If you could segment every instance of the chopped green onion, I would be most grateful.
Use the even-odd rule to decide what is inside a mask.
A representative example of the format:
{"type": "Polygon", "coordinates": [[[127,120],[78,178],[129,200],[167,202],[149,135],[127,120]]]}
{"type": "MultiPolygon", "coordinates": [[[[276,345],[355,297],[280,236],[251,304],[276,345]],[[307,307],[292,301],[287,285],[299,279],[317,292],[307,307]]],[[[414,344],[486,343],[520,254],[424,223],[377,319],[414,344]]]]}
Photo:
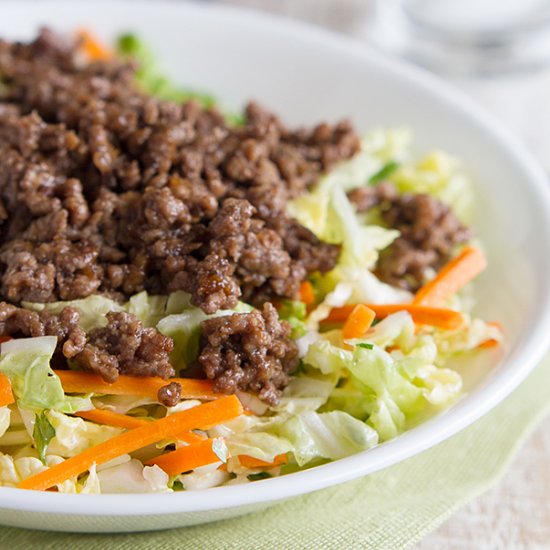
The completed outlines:
{"type": "Polygon", "coordinates": [[[358,343],[357,346],[358,347],[371,350],[374,348],[373,344],[367,343],[358,343]]]}
{"type": "Polygon", "coordinates": [[[385,179],[393,173],[401,165],[395,161],[390,161],[384,165],[379,171],[372,175],[369,179],[369,184],[377,183],[385,179]]]}

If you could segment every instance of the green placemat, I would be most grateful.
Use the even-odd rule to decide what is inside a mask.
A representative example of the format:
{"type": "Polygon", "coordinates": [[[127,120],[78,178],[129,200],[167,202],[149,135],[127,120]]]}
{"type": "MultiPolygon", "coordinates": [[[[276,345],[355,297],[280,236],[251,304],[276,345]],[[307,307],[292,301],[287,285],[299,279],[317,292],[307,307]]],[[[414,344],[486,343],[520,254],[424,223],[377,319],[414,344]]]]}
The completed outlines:
{"type": "Polygon", "coordinates": [[[126,550],[187,549],[361,549],[392,550],[409,548],[439,525],[461,506],[487,489],[500,479],[521,445],[550,407],[550,357],[547,357],[528,379],[500,405],[468,429],[428,451],[376,474],[335,487],[291,500],[255,514],[217,523],[162,532],[116,535],[61,534],[0,527],[0,548],[60,550],[122,549],[126,550]]]}

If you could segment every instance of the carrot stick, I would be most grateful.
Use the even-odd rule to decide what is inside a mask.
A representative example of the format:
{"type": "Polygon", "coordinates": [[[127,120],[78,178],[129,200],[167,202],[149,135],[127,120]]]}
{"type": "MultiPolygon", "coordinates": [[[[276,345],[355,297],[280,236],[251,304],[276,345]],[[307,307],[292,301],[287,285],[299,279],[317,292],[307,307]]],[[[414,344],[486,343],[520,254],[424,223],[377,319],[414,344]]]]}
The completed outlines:
{"type": "Polygon", "coordinates": [[[82,51],[86,54],[90,61],[110,60],[114,54],[86,29],[81,29],[77,34],[77,39],[79,40],[82,51]]]}
{"type": "MultiPolygon", "coordinates": [[[[463,315],[459,312],[448,309],[430,307],[417,304],[366,304],[367,307],[375,312],[377,318],[384,318],[399,311],[407,311],[411,316],[414,322],[420,324],[424,324],[448,330],[454,330],[459,328],[464,321],[463,315]]],[[[328,317],[320,323],[344,323],[354,309],[355,305],[347,305],[341,307],[333,308],[328,317]]]]}
{"type": "Polygon", "coordinates": [[[300,300],[306,304],[306,305],[310,305],[315,303],[315,297],[314,290],[312,284],[308,281],[303,281],[300,286],[300,300]]]}
{"type": "Polygon", "coordinates": [[[375,318],[375,313],[373,310],[362,304],[358,304],[353,308],[342,329],[342,334],[344,339],[360,338],[367,332],[375,318]]]}
{"type": "Polygon", "coordinates": [[[116,395],[132,395],[148,397],[156,400],[160,388],[171,382],[176,382],[180,384],[182,389],[181,398],[186,399],[192,398],[201,399],[214,399],[220,395],[213,392],[211,381],[194,379],[172,378],[165,380],[159,377],[140,377],[124,375],[120,375],[114,383],[110,384],[104,381],[102,377],[96,374],[82,371],[56,370],[55,372],[59,377],[66,393],[92,393],[116,395]]]}
{"type": "Polygon", "coordinates": [[[248,455],[239,455],[238,458],[241,465],[247,468],[269,468],[279,466],[288,462],[288,458],[286,453],[282,453],[274,457],[273,462],[267,462],[253,457],[248,455]]]}
{"type": "Polygon", "coordinates": [[[156,465],[163,469],[169,476],[174,476],[193,469],[220,461],[221,459],[214,450],[214,446],[217,442],[224,441],[219,438],[214,439],[208,439],[195,444],[186,446],[171,452],[169,452],[149,460],[144,463],[146,465],[156,465]]]}
{"type": "Polygon", "coordinates": [[[6,406],[11,404],[15,402],[9,378],[2,374],[0,374],[0,407],[6,406]]]}
{"type": "Polygon", "coordinates": [[[475,247],[466,247],[460,254],[448,262],[438,273],[434,278],[419,289],[414,298],[413,303],[436,307],[444,303],[453,295],[478,275],[486,268],[487,264],[486,260],[481,250],[475,247]]]}
{"type": "MultiPolygon", "coordinates": [[[[134,429],[148,424],[152,421],[143,418],[131,417],[133,416],[118,413],[104,409],[95,409],[88,411],[80,411],[74,415],[86,420],[101,424],[128,429],[134,429]]],[[[178,440],[191,444],[203,441],[206,438],[191,431],[186,431],[177,435],[178,440]]]]}
{"type": "Polygon", "coordinates": [[[130,453],[164,439],[175,438],[180,433],[194,429],[207,429],[236,417],[242,413],[242,406],[238,398],[232,395],[150,422],[148,424],[123,433],[108,440],[20,482],[17,487],[24,489],[37,490],[44,490],[59,484],[88,470],[94,464],[99,465],[125,454],[130,453]]]}

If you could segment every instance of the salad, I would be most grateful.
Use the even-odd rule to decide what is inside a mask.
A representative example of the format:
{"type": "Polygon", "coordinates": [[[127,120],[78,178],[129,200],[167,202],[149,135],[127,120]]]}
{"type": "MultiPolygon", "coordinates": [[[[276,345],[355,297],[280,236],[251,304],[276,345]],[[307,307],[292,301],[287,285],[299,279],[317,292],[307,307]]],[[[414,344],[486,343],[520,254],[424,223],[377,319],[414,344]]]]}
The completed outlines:
{"type": "Polygon", "coordinates": [[[487,267],[482,247],[468,227],[475,193],[458,160],[442,150],[414,155],[407,129],[374,129],[360,138],[349,123],[322,124],[310,129],[288,129],[276,116],[252,102],[242,114],[231,113],[208,94],[181,89],[163,76],[149,50],[133,34],[123,35],[111,49],[83,30],[73,43],[45,29],[28,45],[0,40],[0,217],[2,228],[0,262],[0,486],[81,494],[171,492],[250,482],[306,469],[371,449],[448,408],[463,396],[461,366],[502,343],[500,324],[473,317],[469,284],[487,267]]]}

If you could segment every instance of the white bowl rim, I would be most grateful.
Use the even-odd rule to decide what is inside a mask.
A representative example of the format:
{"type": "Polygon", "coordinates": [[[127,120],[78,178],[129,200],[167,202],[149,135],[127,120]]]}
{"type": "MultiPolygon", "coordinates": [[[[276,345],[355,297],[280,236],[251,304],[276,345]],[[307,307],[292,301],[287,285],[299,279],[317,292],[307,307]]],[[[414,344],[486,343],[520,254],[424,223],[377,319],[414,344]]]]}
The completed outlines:
{"type": "MultiPolygon", "coordinates": [[[[100,516],[148,516],[222,509],[277,501],[332,486],[388,467],[435,445],[464,429],[497,405],[523,381],[548,349],[547,336],[550,332],[550,276],[544,296],[540,297],[535,325],[523,343],[523,349],[508,360],[506,369],[495,373],[490,383],[466,397],[451,409],[393,440],[373,449],[305,471],[247,484],[168,494],[125,494],[81,495],[31,491],[0,487],[0,508],[45,514],[100,516]]],[[[306,35],[309,40],[327,44],[333,49],[381,67],[429,94],[441,96],[452,109],[462,114],[474,123],[521,166],[539,202],[550,214],[550,187],[546,174],[522,144],[494,118],[460,92],[434,75],[395,59],[388,58],[368,48],[366,44],[340,34],[308,24],[233,6],[219,5],[204,5],[194,2],[176,3],[166,0],[151,2],[144,0],[116,0],[108,2],[109,7],[131,4],[133,10],[170,10],[200,13],[223,18],[228,22],[246,17],[247,21],[274,30],[284,27],[287,35],[306,35]]],[[[62,1],[27,0],[24,6],[42,10],[47,5],[70,9],[72,4],[62,1]]],[[[550,215],[540,233],[550,236],[550,215]]],[[[15,0],[3,2],[2,8],[22,5],[15,0]]],[[[84,3],[92,6],[91,0],[78,2],[80,9],[84,3]]],[[[550,275],[550,258],[546,262],[546,270],[550,275]]]]}

